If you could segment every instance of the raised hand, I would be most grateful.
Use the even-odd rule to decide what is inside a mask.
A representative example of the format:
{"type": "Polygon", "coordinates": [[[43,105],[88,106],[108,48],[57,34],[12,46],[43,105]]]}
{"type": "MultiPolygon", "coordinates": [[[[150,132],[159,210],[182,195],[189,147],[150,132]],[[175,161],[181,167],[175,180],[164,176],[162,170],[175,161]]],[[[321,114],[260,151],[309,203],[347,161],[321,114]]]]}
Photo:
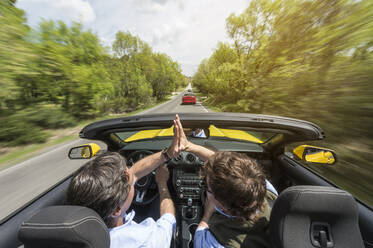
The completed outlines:
{"type": "Polygon", "coordinates": [[[176,117],[174,121],[175,125],[176,132],[178,132],[178,146],[180,150],[180,151],[185,150],[190,146],[190,143],[186,137],[186,136],[184,132],[183,128],[178,115],[176,115],[176,117]]]}
{"type": "Polygon", "coordinates": [[[177,114],[174,121],[173,120],[174,126],[174,134],[172,142],[170,146],[167,151],[167,155],[168,154],[170,158],[176,157],[180,152],[181,151],[179,143],[180,143],[179,138],[180,132],[178,131],[178,127],[176,121],[177,117],[178,118],[177,114]]]}
{"type": "Polygon", "coordinates": [[[186,137],[178,115],[176,114],[174,122],[174,135],[173,140],[170,147],[168,148],[167,153],[171,158],[177,156],[180,152],[181,151],[187,149],[189,142],[186,137]]]}

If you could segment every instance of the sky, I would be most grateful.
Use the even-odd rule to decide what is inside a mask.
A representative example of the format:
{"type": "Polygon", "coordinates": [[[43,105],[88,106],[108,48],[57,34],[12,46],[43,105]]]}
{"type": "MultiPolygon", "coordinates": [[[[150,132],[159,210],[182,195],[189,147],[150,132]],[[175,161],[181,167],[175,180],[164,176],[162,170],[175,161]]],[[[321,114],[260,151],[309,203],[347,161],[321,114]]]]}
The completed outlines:
{"type": "Polygon", "coordinates": [[[130,0],[18,0],[16,6],[24,10],[30,26],[36,28],[42,19],[61,20],[68,24],[75,21],[81,22],[86,29],[90,29],[98,35],[103,45],[110,47],[115,38],[116,31],[128,31],[133,35],[138,36],[152,47],[154,52],[165,53],[180,64],[184,74],[191,77],[197,70],[202,59],[207,58],[212,54],[219,41],[229,41],[225,28],[225,20],[231,13],[240,14],[248,7],[250,0],[130,0]]]}

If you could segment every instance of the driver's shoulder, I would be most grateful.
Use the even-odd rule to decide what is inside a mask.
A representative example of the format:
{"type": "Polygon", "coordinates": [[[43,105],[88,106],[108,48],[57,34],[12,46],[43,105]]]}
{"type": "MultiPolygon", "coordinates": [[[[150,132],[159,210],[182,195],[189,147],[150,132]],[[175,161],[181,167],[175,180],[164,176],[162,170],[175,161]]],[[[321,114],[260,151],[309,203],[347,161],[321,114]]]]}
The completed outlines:
{"type": "Polygon", "coordinates": [[[176,219],[174,215],[170,213],[165,213],[156,220],[150,217],[147,218],[138,224],[145,228],[157,228],[161,226],[162,227],[171,227],[175,225],[176,225],[176,219]]]}
{"type": "Polygon", "coordinates": [[[168,213],[166,213],[162,215],[157,221],[158,222],[166,221],[170,223],[171,224],[176,224],[176,216],[175,218],[174,214],[168,213]]]}
{"type": "MultiPolygon", "coordinates": [[[[128,244],[128,247],[137,247],[148,246],[145,244],[151,244],[155,242],[161,241],[165,238],[158,235],[162,235],[163,232],[159,232],[162,230],[166,231],[165,236],[168,231],[171,235],[173,226],[176,225],[176,218],[170,213],[162,215],[156,222],[153,218],[149,217],[139,223],[132,220],[126,223],[121,226],[114,228],[110,230],[110,238],[112,244],[121,244],[125,243],[128,244]]],[[[112,245],[111,247],[119,247],[121,246],[112,245]]]]}

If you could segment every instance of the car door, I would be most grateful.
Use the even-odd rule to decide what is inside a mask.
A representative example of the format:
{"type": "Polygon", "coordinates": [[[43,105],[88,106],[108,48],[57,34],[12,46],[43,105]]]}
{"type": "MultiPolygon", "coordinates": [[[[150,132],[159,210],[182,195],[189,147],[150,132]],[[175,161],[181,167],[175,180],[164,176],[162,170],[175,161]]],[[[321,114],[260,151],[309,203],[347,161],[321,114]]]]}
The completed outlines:
{"type": "MultiPolygon", "coordinates": [[[[298,185],[308,185],[329,186],[341,188],[337,185],[329,180],[324,175],[318,174],[312,169],[312,165],[307,166],[301,162],[296,159],[294,155],[290,152],[285,152],[276,157],[276,161],[282,173],[279,179],[279,184],[280,190],[285,188],[289,186],[298,185]]],[[[355,197],[356,201],[358,205],[359,213],[359,224],[361,233],[366,247],[373,248],[373,212],[372,208],[355,197]]]]}

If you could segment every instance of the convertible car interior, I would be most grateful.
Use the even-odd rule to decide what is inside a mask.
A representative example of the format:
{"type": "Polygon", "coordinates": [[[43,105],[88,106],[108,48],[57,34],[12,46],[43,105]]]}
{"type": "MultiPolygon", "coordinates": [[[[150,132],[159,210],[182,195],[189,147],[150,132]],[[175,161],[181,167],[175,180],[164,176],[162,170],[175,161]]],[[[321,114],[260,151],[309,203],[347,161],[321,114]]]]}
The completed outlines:
{"type": "MultiPolygon", "coordinates": [[[[311,248],[351,247],[358,248],[362,247],[373,248],[373,212],[371,208],[305,166],[301,162],[314,163],[320,166],[329,166],[337,160],[337,156],[332,150],[305,145],[299,146],[291,152],[286,152],[285,147],[292,143],[320,140],[325,137],[322,129],[313,123],[295,119],[271,116],[231,113],[210,113],[198,114],[187,113],[179,115],[188,139],[194,143],[205,146],[216,151],[234,151],[247,154],[257,160],[262,166],[269,181],[273,184],[280,194],[273,206],[270,220],[269,231],[273,247],[285,248],[302,247],[311,248]]],[[[95,212],[85,207],[65,205],[65,195],[71,176],[69,176],[39,197],[2,221],[0,229],[0,247],[86,247],[110,247],[109,232],[102,220],[95,212]]],[[[87,139],[89,144],[72,148],[68,154],[71,159],[88,159],[104,152],[95,144],[89,143],[95,140],[106,142],[108,151],[116,151],[126,158],[128,166],[132,166],[137,160],[168,147],[172,140],[174,114],[160,114],[158,115],[142,115],[95,122],[83,128],[79,134],[81,138],[87,139]]],[[[193,153],[182,151],[179,155],[168,162],[170,174],[168,185],[176,210],[177,227],[170,247],[193,248],[194,233],[203,214],[206,191],[206,185],[200,173],[205,163],[193,153]]],[[[135,186],[136,191],[131,208],[136,212],[135,221],[139,222],[148,217],[159,218],[159,197],[154,172],[140,179],[135,186]]]]}

